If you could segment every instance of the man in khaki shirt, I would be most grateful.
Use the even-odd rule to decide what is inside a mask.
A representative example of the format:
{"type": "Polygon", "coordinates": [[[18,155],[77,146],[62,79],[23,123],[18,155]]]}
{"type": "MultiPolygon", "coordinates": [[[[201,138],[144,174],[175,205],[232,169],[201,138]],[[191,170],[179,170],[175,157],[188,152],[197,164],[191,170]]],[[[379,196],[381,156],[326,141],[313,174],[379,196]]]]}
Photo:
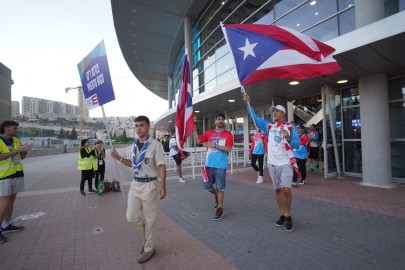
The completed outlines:
{"type": "Polygon", "coordinates": [[[157,197],[158,191],[162,200],[166,195],[166,170],[164,154],[162,144],[149,136],[150,124],[148,117],[144,116],[138,116],[135,120],[135,126],[136,132],[139,138],[134,142],[133,151],[131,159],[127,159],[120,156],[114,148],[111,154],[112,157],[118,160],[125,165],[133,169],[133,178],[128,195],[128,205],[126,215],[128,222],[132,223],[139,234],[141,238],[140,256],[137,263],[143,263],[149,260],[156,252],[154,245],[153,229],[157,213],[157,197]],[[161,182],[159,191],[159,179],[161,182]]]}

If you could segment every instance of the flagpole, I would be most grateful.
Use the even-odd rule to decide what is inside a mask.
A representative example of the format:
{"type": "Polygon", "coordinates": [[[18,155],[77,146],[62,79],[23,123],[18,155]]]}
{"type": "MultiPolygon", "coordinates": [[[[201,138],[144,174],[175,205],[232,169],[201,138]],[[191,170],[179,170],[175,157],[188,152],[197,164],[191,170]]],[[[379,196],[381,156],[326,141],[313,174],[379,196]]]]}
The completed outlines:
{"type": "MultiPolygon", "coordinates": [[[[103,119],[105,126],[107,130],[108,137],[111,150],[112,151],[113,151],[113,147],[111,138],[110,134],[110,130],[108,125],[105,113],[103,105],[101,105],[102,112],[103,116],[103,119]]],[[[116,172],[119,177],[119,179],[122,179],[121,174],[121,173],[118,168],[117,161],[115,158],[113,158],[116,172]]],[[[122,192],[124,200],[124,207],[126,207],[126,200],[125,193],[123,187],[123,185],[121,185],[122,187],[122,192]]]]}

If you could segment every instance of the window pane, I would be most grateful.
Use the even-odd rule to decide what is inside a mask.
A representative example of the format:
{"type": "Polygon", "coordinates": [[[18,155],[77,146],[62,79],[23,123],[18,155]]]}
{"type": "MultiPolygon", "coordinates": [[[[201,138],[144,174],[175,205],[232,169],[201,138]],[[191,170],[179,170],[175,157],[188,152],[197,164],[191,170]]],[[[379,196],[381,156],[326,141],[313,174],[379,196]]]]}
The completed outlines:
{"type": "Polygon", "coordinates": [[[204,83],[206,84],[210,81],[216,77],[215,65],[213,65],[211,66],[204,71],[205,77],[204,83]]]}
{"type": "Polygon", "coordinates": [[[344,152],[345,158],[345,172],[360,173],[362,173],[362,159],[361,142],[344,142],[344,146],[345,154],[344,152]]]}
{"type": "Polygon", "coordinates": [[[401,79],[389,80],[388,82],[389,100],[404,99],[405,99],[405,78],[399,78],[401,79]]]}
{"type": "Polygon", "coordinates": [[[313,1],[309,2],[295,10],[286,16],[277,21],[276,24],[277,25],[288,27],[296,30],[301,31],[319,22],[327,17],[336,13],[337,11],[336,0],[325,0],[321,1],[313,1]],[[311,4],[315,2],[312,6],[311,4]]]}
{"type": "Polygon", "coordinates": [[[217,72],[217,74],[221,74],[229,70],[234,67],[234,61],[230,53],[220,59],[216,62],[217,72]]]}
{"type": "Polygon", "coordinates": [[[392,102],[394,103],[389,103],[389,112],[390,132],[390,137],[393,138],[405,138],[405,102],[392,102]]]}
{"type": "Polygon", "coordinates": [[[354,0],[338,0],[338,9],[339,11],[348,7],[350,7],[354,6],[354,0]]]}
{"type": "Polygon", "coordinates": [[[239,116],[241,117],[235,117],[231,120],[233,120],[233,126],[235,127],[234,138],[234,143],[243,143],[244,141],[244,137],[243,120],[243,116],[239,116]]]}
{"type": "Polygon", "coordinates": [[[224,73],[221,75],[217,77],[217,85],[220,85],[230,81],[234,79],[237,79],[236,71],[235,68],[233,68],[228,71],[229,72],[224,73]]]}
{"type": "Polygon", "coordinates": [[[360,108],[358,107],[353,107],[355,108],[351,108],[343,109],[343,120],[344,128],[343,126],[344,134],[344,139],[361,139],[361,131],[360,112],[360,108]]]}
{"type": "Polygon", "coordinates": [[[360,103],[360,97],[358,88],[352,88],[348,89],[343,89],[342,92],[343,106],[359,105],[360,103]]]}
{"type": "Polygon", "coordinates": [[[274,11],[275,9],[275,14],[276,18],[278,18],[284,14],[300,4],[305,1],[289,0],[279,0],[275,1],[278,2],[275,6],[274,11]]]}
{"type": "Polygon", "coordinates": [[[327,41],[334,38],[338,36],[338,28],[337,17],[332,17],[332,18],[318,25],[303,32],[305,34],[311,37],[320,41],[327,41]]]}
{"type": "Polygon", "coordinates": [[[405,165],[404,167],[405,161],[405,142],[391,142],[391,155],[392,175],[393,177],[404,178],[405,178],[405,165]]]}
{"type": "Polygon", "coordinates": [[[216,79],[213,79],[213,80],[209,82],[206,84],[205,85],[205,92],[209,92],[213,90],[216,86],[216,79]]]}
{"type": "Polygon", "coordinates": [[[355,9],[353,8],[351,8],[338,16],[339,22],[339,35],[342,35],[355,30],[356,29],[355,22],[355,9]]]}

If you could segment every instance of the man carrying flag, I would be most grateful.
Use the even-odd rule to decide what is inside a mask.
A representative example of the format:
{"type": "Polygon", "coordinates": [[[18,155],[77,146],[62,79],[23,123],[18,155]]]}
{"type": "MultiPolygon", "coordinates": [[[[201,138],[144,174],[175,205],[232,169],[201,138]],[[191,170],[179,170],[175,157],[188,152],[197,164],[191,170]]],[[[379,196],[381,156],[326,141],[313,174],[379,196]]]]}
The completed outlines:
{"type": "Polygon", "coordinates": [[[270,108],[273,114],[274,122],[267,122],[256,115],[250,104],[250,99],[243,89],[245,85],[256,83],[271,78],[306,79],[338,72],[340,68],[332,54],[335,50],[329,46],[292,29],[270,25],[248,24],[230,24],[221,26],[234,60],[244,99],[248,106],[248,110],[256,125],[263,130],[268,130],[268,166],[275,190],[276,199],[281,215],[275,226],[284,226],[286,231],[290,232],[294,229],[291,216],[291,210],[292,196],[290,188],[294,169],[299,173],[296,159],[293,154],[291,148],[299,148],[299,140],[295,126],[284,122],[285,108],[280,105],[270,108]]]}
{"type": "MultiPolygon", "coordinates": [[[[296,160],[291,159],[293,155],[291,147],[298,149],[299,147],[299,139],[295,126],[284,121],[285,109],[281,104],[276,106],[271,106],[270,110],[273,114],[274,122],[267,121],[257,116],[252,107],[251,109],[254,120],[259,128],[263,130],[268,130],[268,160],[267,160],[269,172],[274,186],[276,200],[280,211],[280,217],[275,224],[277,226],[284,226],[286,231],[290,232],[294,230],[291,214],[292,195],[291,192],[291,184],[293,176],[294,166],[293,166],[296,160]]],[[[248,105],[250,102],[250,97],[246,94],[244,94],[244,100],[248,105]]]]}

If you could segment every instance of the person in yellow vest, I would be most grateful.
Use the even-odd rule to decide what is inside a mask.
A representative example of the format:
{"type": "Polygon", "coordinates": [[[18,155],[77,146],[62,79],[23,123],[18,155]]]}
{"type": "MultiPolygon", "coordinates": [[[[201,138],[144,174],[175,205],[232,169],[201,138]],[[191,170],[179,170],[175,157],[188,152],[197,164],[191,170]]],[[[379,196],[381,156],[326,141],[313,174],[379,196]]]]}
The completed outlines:
{"type": "Polygon", "coordinates": [[[7,242],[7,238],[3,236],[4,233],[20,231],[25,228],[21,226],[16,226],[10,223],[15,199],[18,192],[23,191],[24,187],[24,177],[23,166],[20,160],[24,159],[28,151],[32,150],[33,146],[32,144],[21,144],[19,139],[16,136],[18,132],[18,128],[19,124],[15,121],[8,120],[2,122],[0,126],[0,223],[2,221],[0,233],[0,243],[4,243],[7,242]]]}
{"type": "Polygon", "coordinates": [[[78,168],[81,172],[80,195],[85,196],[84,187],[86,179],[88,182],[88,189],[89,193],[95,193],[96,191],[92,189],[92,180],[94,177],[94,171],[98,169],[97,162],[97,154],[94,148],[90,148],[90,143],[88,139],[83,139],[81,142],[81,147],[78,160],[78,168]]]}
{"type": "Polygon", "coordinates": [[[105,158],[106,156],[105,149],[103,146],[103,141],[99,140],[95,142],[95,148],[97,156],[96,163],[97,161],[97,168],[95,171],[95,184],[96,190],[98,187],[98,181],[104,181],[105,171],[105,158]]]}

